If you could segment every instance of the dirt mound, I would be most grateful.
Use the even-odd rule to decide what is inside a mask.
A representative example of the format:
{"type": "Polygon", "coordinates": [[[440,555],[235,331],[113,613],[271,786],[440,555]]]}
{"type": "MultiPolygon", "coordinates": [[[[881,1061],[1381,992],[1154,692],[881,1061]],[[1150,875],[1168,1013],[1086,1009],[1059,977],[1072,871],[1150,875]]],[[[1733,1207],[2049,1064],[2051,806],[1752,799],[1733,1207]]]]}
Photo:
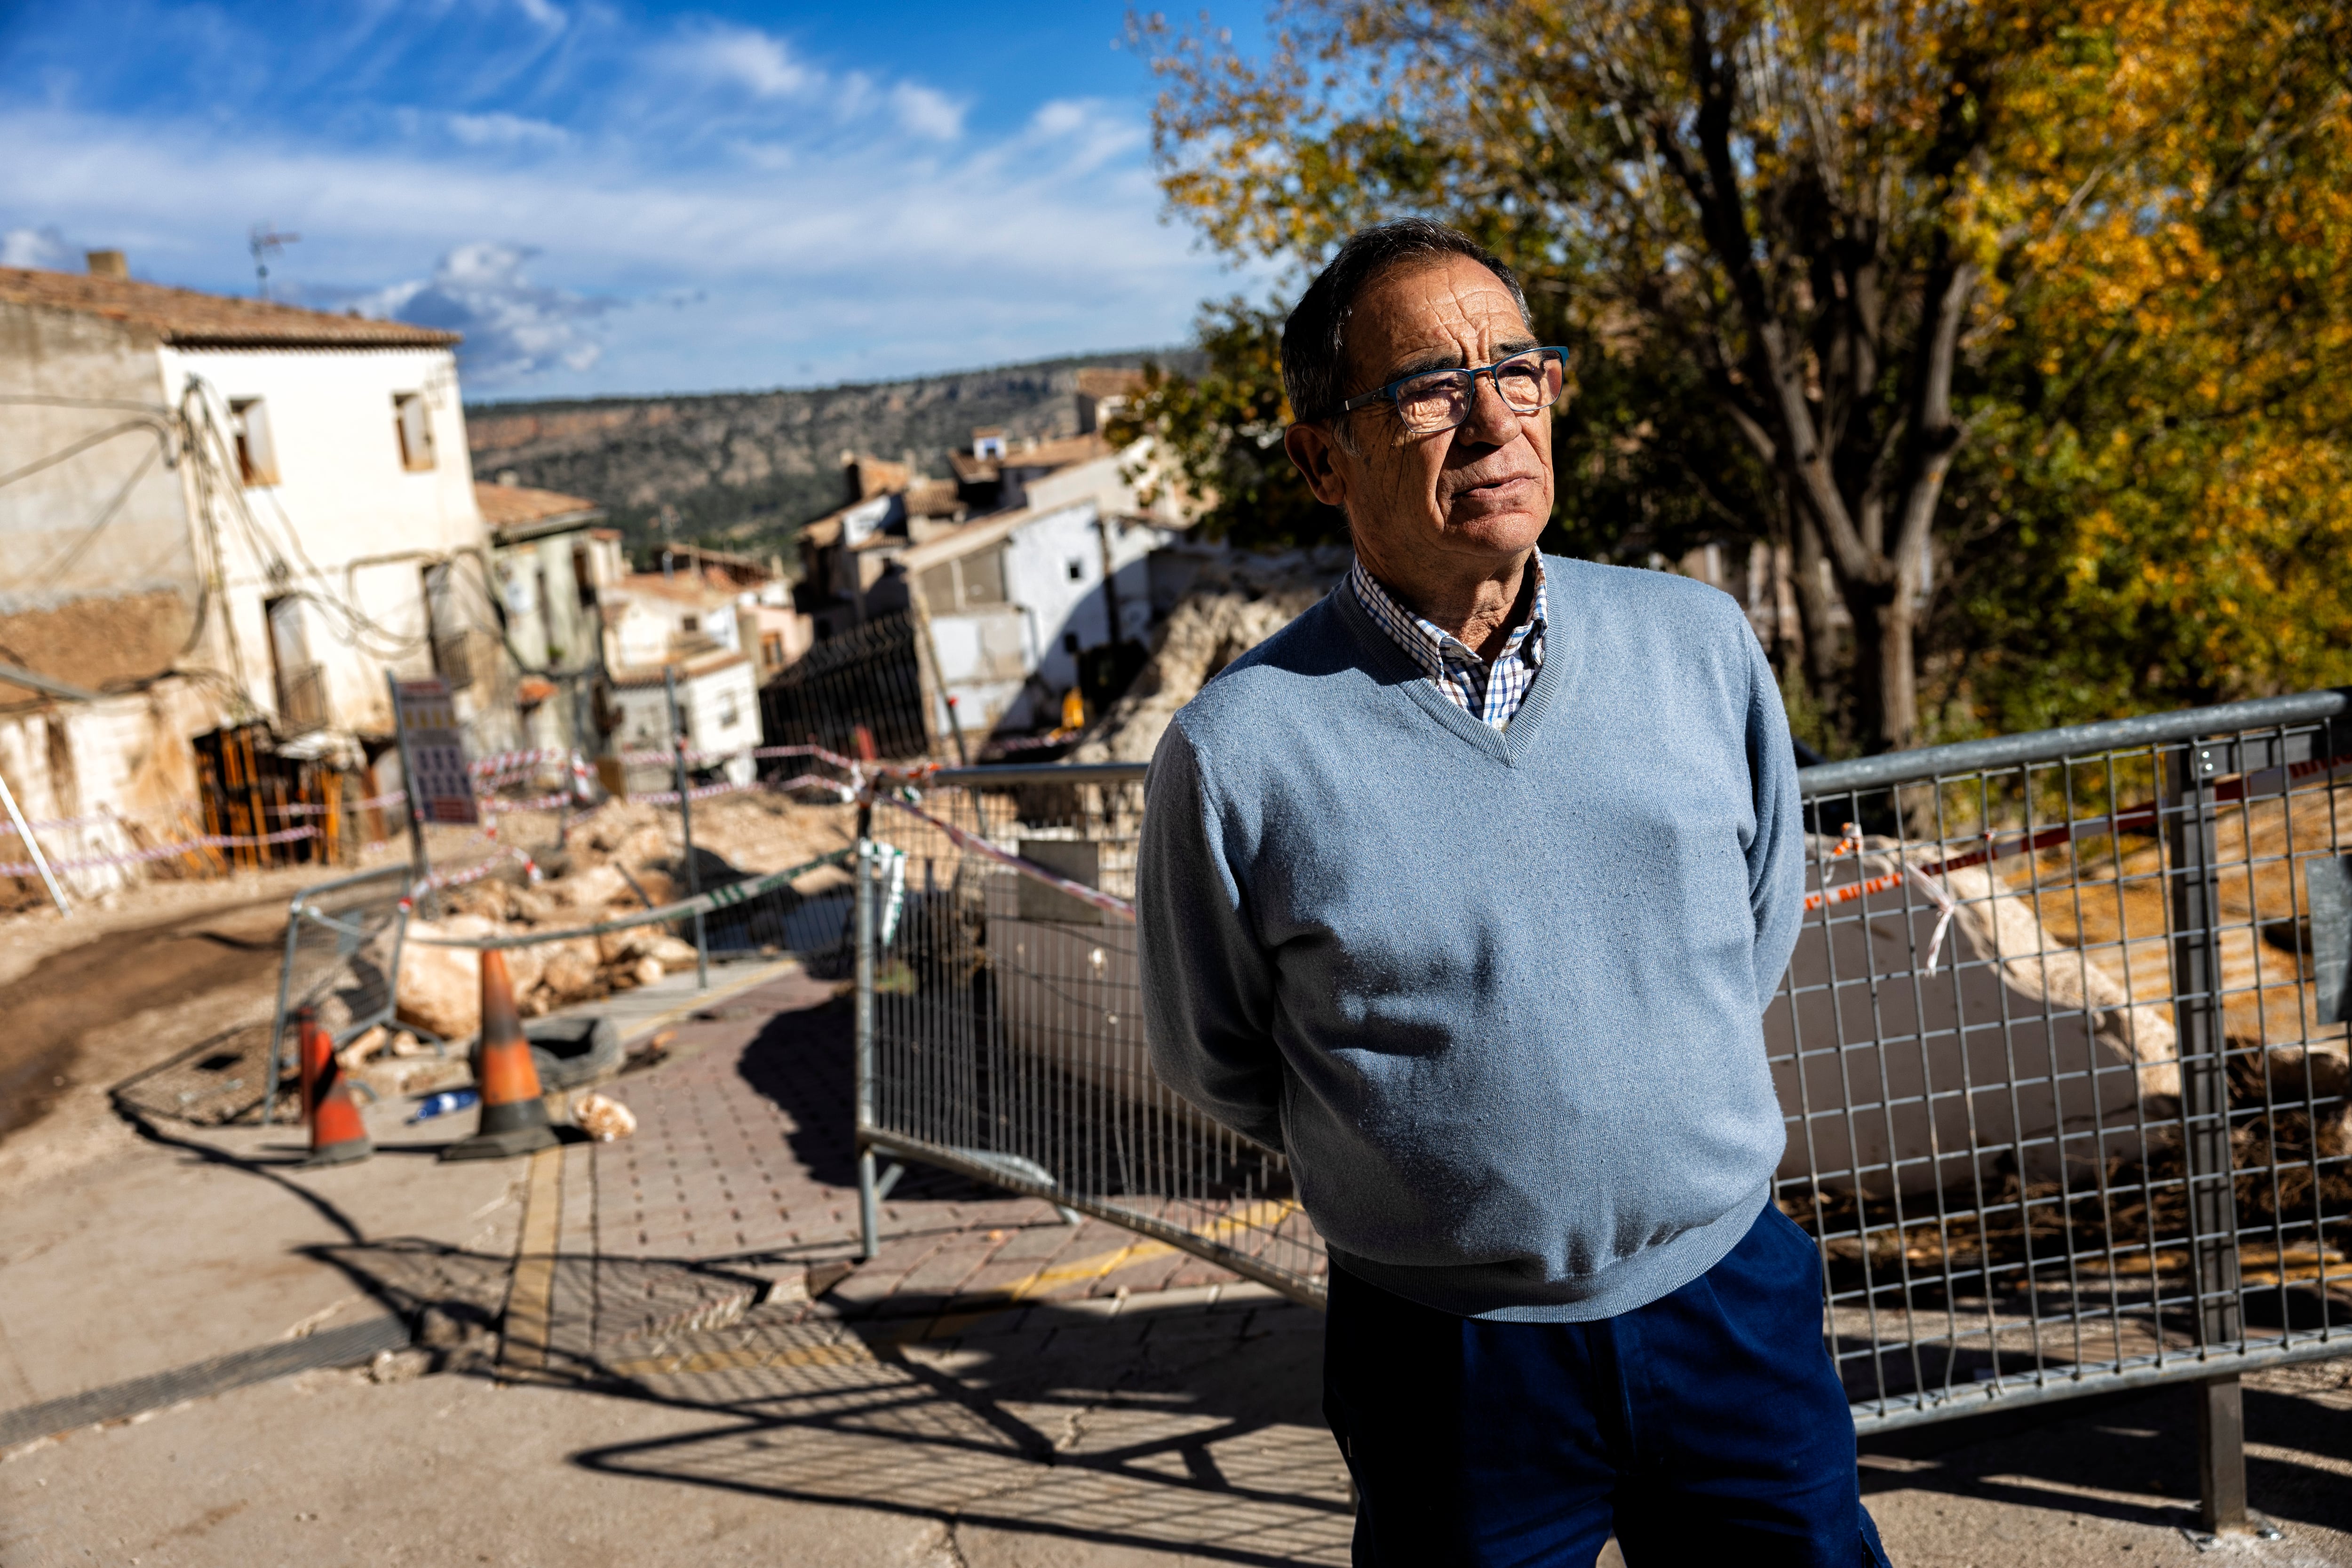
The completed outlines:
{"type": "Polygon", "coordinates": [[[1149,762],[1172,716],[1215,674],[1276,632],[1328,592],[1345,575],[1352,557],[1345,549],[1325,548],[1273,554],[1234,554],[1203,566],[1155,637],[1151,657],[1127,693],[1111,706],[1073,754],[1076,762],[1149,762]]]}

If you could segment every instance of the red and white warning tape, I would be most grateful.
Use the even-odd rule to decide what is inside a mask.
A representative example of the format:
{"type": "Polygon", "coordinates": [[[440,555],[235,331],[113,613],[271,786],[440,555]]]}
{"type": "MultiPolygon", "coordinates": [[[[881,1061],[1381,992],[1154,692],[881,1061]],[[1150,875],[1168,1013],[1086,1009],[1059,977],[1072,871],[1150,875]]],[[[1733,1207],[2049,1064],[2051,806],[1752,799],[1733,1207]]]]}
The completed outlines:
{"type": "Polygon", "coordinates": [[[1133,903],[1063,876],[937,817],[895,794],[876,790],[871,796],[938,829],[960,847],[1006,867],[1024,876],[1128,922],[1134,923],[1137,914],[1133,903]]]}
{"type": "MultiPolygon", "coordinates": [[[[259,836],[215,835],[152,847],[126,853],[48,860],[51,871],[65,871],[146,863],[178,857],[201,848],[247,847],[282,843],[320,837],[317,827],[303,826],[259,836]]],[[[0,875],[14,877],[37,876],[40,868],[28,863],[0,863],[0,875]]]]}
{"type": "Polygon", "coordinates": [[[508,847],[488,859],[460,869],[435,872],[415,883],[401,901],[404,908],[413,909],[415,900],[426,892],[467,885],[488,877],[510,860],[521,864],[530,883],[537,886],[542,879],[542,873],[530,855],[518,847],[508,847]]]}

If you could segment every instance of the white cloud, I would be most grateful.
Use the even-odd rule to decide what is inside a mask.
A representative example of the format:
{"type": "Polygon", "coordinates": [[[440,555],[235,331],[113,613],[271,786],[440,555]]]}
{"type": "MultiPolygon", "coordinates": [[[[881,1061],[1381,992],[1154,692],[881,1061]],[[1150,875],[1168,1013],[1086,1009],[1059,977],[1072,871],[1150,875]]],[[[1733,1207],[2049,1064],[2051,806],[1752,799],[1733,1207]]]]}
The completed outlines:
{"type": "Polygon", "coordinates": [[[933,89],[903,82],[891,90],[891,104],[900,126],[912,134],[940,141],[953,141],[961,134],[964,108],[933,89]]]}
{"type": "Polygon", "coordinates": [[[53,270],[79,270],[83,258],[67,243],[56,226],[39,227],[17,227],[0,232],[0,266],[53,270]]]}
{"type": "Polygon", "coordinates": [[[80,263],[63,234],[124,245],[143,278],[231,291],[249,287],[244,218],[267,213],[306,238],[273,268],[273,288],[332,309],[352,304],[467,332],[466,384],[561,395],[856,379],[1182,339],[1201,298],[1232,291],[1238,280],[1162,217],[1141,106],[1075,97],[1036,103],[1010,130],[975,130],[976,106],[928,84],[803,57],[779,35],[716,22],[637,26],[599,7],[572,7],[560,49],[604,49],[593,104],[559,111],[580,89],[557,63],[524,75],[546,89],[421,100],[329,134],[315,118],[268,122],[226,99],[176,118],[0,100],[0,144],[39,153],[0,160],[0,247],[80,263]]]}
{"type": "Polygon", "coordinates": [[[1030,123],[1033,130],[1042,136],[1054,137],[1066,135],[1083,128],[1091,117],[1091,107],[1087,101],[1074,100],[1054,100],[1041,105],[1033,114],[1030,123]]]}
{"type": "Polygon", "coordinates": [[[796,60],[787,42],[756,28],[715,24],[697,27],[677,39],[663,53],[668,64],[679,73],[705,82],[744,89],[760,99],[794,97],[818,85],[822,76],[796,60]]]}
{"type": "Polygon", "coordinates": [[[603,350],[590,325],[616,304],[532,283],[523,274],[522,266],[535,253],[528,247],[478,242],[459,246],[442,257],[430,279],[394,284],[358,302],[363,312],[464,333],[459,353],[463,374],[483,386],[509,384],[561,369],[583,373],[595,364],[603,350]]]}
{"type": "Polygon", "coordinates": [[[561,31],[567,26],[569,19],[561,8],[546,0],[517,0],[517,8],[530,21],[543,29],[551,32],[561,31]]]}
{"type": "Polygon", "coordinates": [[[557,147],[570,142],[570,134],[562,128],[543,121],[530,119],[500,111],[483,114],[454,113],[445,121],[451,136],[466,145],[480,147],[557,147]]]}

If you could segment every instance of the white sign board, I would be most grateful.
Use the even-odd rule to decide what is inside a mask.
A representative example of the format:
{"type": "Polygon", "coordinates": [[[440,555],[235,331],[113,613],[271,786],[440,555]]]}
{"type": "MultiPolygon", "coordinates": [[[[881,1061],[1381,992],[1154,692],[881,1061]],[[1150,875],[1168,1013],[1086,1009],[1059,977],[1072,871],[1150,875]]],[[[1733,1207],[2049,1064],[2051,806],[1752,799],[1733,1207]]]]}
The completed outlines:
{"type": "Polygon", "coordinates": [[[463,733],[456,719],[451,694],[446,680],[437,679],[395,681],[397,719],[412,776],[407,784],[425,822],[473,826],[480,822],[463,743],[463,733]]]}

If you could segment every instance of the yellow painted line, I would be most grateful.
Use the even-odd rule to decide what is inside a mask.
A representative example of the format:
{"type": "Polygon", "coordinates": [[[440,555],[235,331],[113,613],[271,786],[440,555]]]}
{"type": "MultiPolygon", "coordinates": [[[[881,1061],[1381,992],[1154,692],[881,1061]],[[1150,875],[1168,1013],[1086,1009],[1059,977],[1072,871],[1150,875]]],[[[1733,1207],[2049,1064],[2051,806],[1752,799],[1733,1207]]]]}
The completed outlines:
{"type": "Polygon", "coordinates": [[[536,1151],[528,1168],[524,1213],[518,1245],[517,1263],[505,1317],[503,1363],[524,1370],[545,1367],[551,1324],[551,1301],[561,1217],[563,1145],[536,1151]]]}
{"type": "MultiPolygon", "coordinates": [[[[763,1368],[863,1364],[877,1362],[877,1352],[911,1343],[955,1337],[971,1326],[1010,1310],[1042,1293],[1066,1284],[1099,1279],[1134,1263],[1178,1252],[1173,1244],[1147,1238],[1105,1252],[1038,1270],[1003,1286],[977,1294],[977,1300],[990,1304],[929,1320],[919,1320],[865,1342],[852,1337],[828,1343],[765,1348],[747,1346],[644,1358],[612,1364],[610,1372],[629,1378],[703,1373],[763,1368]]],[[[1205,1239],[1224,1241],[1238,1231],[1273,1227],[1298,1209],[1293,1201],[1266,1201],[1194,1230],[1205,1239]]]]}

